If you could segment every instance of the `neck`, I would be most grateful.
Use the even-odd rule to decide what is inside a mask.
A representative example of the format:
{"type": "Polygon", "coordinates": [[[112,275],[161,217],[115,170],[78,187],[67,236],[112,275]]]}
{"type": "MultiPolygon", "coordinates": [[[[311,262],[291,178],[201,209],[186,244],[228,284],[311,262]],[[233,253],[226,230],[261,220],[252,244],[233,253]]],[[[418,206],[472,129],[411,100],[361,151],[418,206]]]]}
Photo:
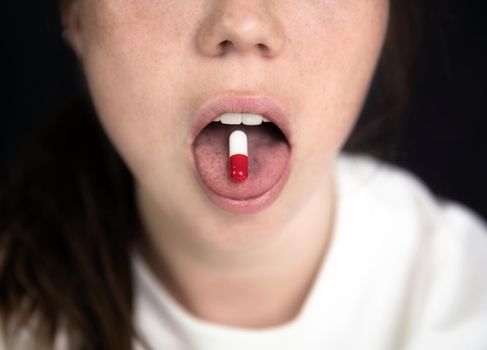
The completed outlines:
{"type": "Polygon", "coordinates": [[[178,229],[162,216],[157,203],[143,191],[138,191],[138,203],[146,233],[140,248],[142,254],[161,283],[184,308],[197,317],[211,322],[249,328],[264,328],[286,323],[295,317],[301,308],[324,258],[332,229],[332,223],[334,205],[333,181],[329,181],[313,194],[295,216],[278,232],[267,232],[264,240],[242,240],[224,248],[220,245],[211,247],[190,241],[187,229],[178,229]]]}

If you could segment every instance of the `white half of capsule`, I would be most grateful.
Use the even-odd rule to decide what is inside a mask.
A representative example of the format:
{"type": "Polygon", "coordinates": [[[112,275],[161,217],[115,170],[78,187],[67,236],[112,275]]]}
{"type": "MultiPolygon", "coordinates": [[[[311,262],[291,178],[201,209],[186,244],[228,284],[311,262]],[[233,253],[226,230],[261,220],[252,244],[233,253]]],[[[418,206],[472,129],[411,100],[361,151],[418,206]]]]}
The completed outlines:
{"type": "Polygon", "coordinates": [[[247,136],[244,131],[239,130],[235,130],[230,134],[229,141],[229,157],[230,157],[237,154],[241,154],[247,156],[248,156],[248,145],[247,136]]]}
{"type": "Polygon", "coordinates": [[[238,125],[242,124],[250,126],[260,125],[263,122],[269,122],[271,121],[261,115],[256,114],[242,113],[224,113],[212,121],[216,122],[220,122],[227,125],[238,125]]]}

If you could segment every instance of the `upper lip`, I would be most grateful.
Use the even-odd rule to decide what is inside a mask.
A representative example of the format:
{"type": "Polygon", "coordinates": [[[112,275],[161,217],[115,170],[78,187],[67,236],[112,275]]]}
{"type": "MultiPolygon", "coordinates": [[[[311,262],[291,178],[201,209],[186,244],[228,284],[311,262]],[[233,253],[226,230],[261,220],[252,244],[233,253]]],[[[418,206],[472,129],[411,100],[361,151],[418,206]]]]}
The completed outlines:
{"type": "Polygon", "coordinates": [[[256,95],[228,95],[211,99],[202,104],[197,111],[192,127],[191,138],[191,144],[206,126],[216,118],[224,113],[244,113],[259,114],[273,122],[283,133],[289,144],[292,144],[292,133],[289,118],[283,107],[274,99],[268,96],[256,95]]]}

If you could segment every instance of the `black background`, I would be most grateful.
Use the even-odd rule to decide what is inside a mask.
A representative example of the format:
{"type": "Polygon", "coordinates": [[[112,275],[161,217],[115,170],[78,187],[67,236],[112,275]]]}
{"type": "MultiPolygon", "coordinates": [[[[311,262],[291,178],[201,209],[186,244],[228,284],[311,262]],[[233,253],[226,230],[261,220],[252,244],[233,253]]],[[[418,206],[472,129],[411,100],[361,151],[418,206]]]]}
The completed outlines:
{"type": "MultiPolygon", "coordinates": [[[[433,16],[429,16],[421,51],[418,77],[415,82],[402,139],[398,149],[398,163],[420,176],[436,194],[465,204],[487,218],[487,158],[485,154],[487,147],[486,127],[487,111],[487,34],[483,10],[473,1],[439,1],[433,16]]],[[[2,78],[3,92],[3,103],[0,124],[0,165],[6,165],[23,143],[28,134],[42,123],[46,117],[55,113],[66,99],[76,93],[78,76],[74,57],[62,40],[55,3],[51,0],[23,0],[14,2],[4,2],[2,6],[2,55],[4,61],[2,78]]]]}

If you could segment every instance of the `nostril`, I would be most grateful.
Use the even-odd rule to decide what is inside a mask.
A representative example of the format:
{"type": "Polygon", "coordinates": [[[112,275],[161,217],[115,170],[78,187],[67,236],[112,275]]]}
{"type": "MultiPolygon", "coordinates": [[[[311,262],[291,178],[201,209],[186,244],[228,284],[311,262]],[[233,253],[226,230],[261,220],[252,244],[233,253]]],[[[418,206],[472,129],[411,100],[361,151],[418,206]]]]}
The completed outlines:
{"type": "Polygon", "coordinates": [[[267,54],[269,53],[269,49],[267,45],[260,43],[258,45],[257,43],[257,48],[264,53],[267,54]]]}
{"type": "Polygon", "coordinates": [[[227,50],[232,47],[233,47],[233,43],[232,42],[228,40],[223,40],[225,41],[222,41],[219,45],[222,50],[227,50]]]}

